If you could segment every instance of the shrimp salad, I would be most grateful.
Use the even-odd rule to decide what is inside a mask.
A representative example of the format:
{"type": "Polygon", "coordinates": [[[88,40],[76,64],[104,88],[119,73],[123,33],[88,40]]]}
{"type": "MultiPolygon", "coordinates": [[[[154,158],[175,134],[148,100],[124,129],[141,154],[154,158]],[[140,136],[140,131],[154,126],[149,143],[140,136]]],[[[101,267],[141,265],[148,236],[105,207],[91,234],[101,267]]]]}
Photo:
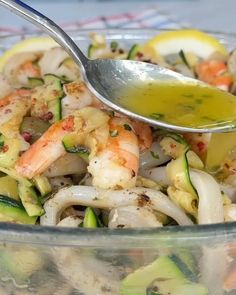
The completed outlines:
{"type": "MultiPolygon", "coordinates": [[[[224,154],[218,163],[215,158],[217,135],[205,134],[179,134],[164,130],[158,129],[115,112],[104,105],[90,92],[83,80],[77,66],[61,47],[53,47],[46,51],[20,52],[11,55],[3,68],[1,76],[0,119],[0,172],[0,221],[28,224],[55,225],[72,220],[84,227],[132,228],[137,227],[159,227],[169,225],[184,225],[214,223],[235,220],[236,206],[234,202],[236,175],[235,176],[234,135],[220,134],[229,137],[230,145],[224,148],[224,154]]],[[[100,58],[133,59],[162,65],[186,75],[194,77],[228,91],[234,91],[234,72],[233,65],[235,54],[228,56],[221,52],[214,52],[205,60],[193,53],[181,51],[174,54],[160,55],[151,50],[151,46],[133,45],[131,49],[126,49],[114,41],[108,44],[102,35],[92,34],[88,54],[90,58],[100,58]]]]}
{"type": "MultiPolygon", "coordinates": [[[[115,112],[104,105],[90,92],[82,78],[79,68],[61,47],[53,47],[44,51],[17,52],[11,56],[3,67],[0,80],[0,221],[22,224],[34,224],[44,226],[58,226],[83,228],[155,228],[164,226],[210,224],[236,221],[236,133],[218,134],[203,134],[179,133],[158,129],[115,112]]],[[[108,43],[102,35],[92,34],[88,54],[91,59],[100,58],[132,59],[161,65],[193,78],[197,78],[221,89],[235,93],[236,53],[224,51],[220,46],[215,46],[208,57],[182,48],[176,52],[157,52],[150,42],[146,44],[135,44],[130,49],[117,42],[108,43]]],[[[127,293],[131,281],[142,277],[143,270],[124,281],[121,294],[208,294],[203,285],[185,283],[187,293],[182,284],[179,293],[172,290],[155,293],[155,288],[137,293],[127,293]]],[[[96,283],[94,290],[103,290],[100,294],[118,294],[116,282],[120,274],[114,273],[112,269],[106,269],[106,273],[96,283]],[[104,288],[109,280],[109,287],[104,288]]],[[[161,256],[146,268],[152,269],[172,266],[168,256],[161,256]]],[[[67,261],[68,253],[58,251],[57,265],[65,265],[69,262],[71,270],[79,266],[67,261]]],[[[74,276],[69,278],[75,290],[77,283],[84,294],[96,294],[85,292],[89,284],[78,282],[74,276]]],[[[229,276],[225,284],[225,290],[236,289],[235,280],[229,276]]],[[[105,262],[101,265],[93,260],[94,267],[105,269],[105,262]]],[[[227,255],[221,249],[216,249],[221,256],[227,255]]],[[[206,259],[211,259],[206,249],[205,253],[206,259]]],[[[91,257],[87,257],[85,264],[89,264],[91,257]]],[[[86,274],[89,282],[91,273],[86,274]]]]}

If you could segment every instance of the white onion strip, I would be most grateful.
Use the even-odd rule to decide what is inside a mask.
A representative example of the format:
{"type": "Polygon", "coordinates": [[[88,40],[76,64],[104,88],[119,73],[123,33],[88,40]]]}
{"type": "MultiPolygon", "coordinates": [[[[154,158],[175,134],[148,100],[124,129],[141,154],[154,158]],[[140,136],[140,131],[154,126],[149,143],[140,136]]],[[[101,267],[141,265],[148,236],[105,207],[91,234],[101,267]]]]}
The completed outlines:
{"type": "Polygon", "coordinates": [[[133,205],[134,206],[149,206],[153,209],[161,212],[171,217],[181,225],[191,225],[192,222],[181,209],[172,202],[167,196],[160,192],[151,189],[139,188],[120,190],[115,191],[113,190],[100,190],[93,187],[83,186],[70,186],[72,187],[62,189],[44,204],[45,213],[40,220],[41,225],[46,225],[51,226],[55,225],[59,222],[61,213],[67,207],[74,205],[79,205],[88,206],[106,209],[116,208],[116,207],[133,205]]]}
{"type": "Polygon", "coordinates": [[[144,152],[140,154],[140,167],[141,169],[145,169],[158,166],[163,164],[167,162],[171,159],[169,156],[165,155],[160,145],[160,140],[153,142],[151,147],[144,152]]]}
{"type": "Polygon", "coordinates": [[[236,187],[226,183],[220,183],[220,187],[223,192],[230,198],[233,203],[236,203],[236,187]]]}
{"type": "Polygon", "coordinates": [[[145,228],[161,227],[162,225],[157,219],[153,211],[148,207],[126,206],[121,206],[123,207],[114,208],[110,211],[109,216],[109,220],[108,227],[111,228],[117,228],[121,226],[123,227],[121,228],[138,228],[136,227],[142,228],[147,227],[145,228]]]}
{"type": "Polygon", "coordinates": [[[193,185],[197,191],[199,197],[198,214],[198,224],[206,224],[219,223],[224,222],[224,218],[223,201],[219,184],[216,182],[214,178],[205,172],[193,169],[190,169],[190,177],[193,185]]]}
{"type": "MultiPolygon", "coordinates": [[[[198,193],[199,197],[198,216],[198,220],[199,224],[206,224],[223,222],[224,220],[223,201],[219,184],[215,180],[212,176],[202,171],[194,170],[190,170],[190,177],[193,184],[198,193]]],[[[224,294],[223,287],[222,289],[224,277],[226,273],[227,258],[226,249],[222,246],[211,247],[202,247],[202,255],[200,264],[201,268],[201,281],[207,286],[209,290],[209,294],[220,295],[224,294]]]]}
{"type": "Polygon", "coordinates": [[[160,183],[166,186],[170,185],[171,184],[170,181],[167,176],[166,170],[166,166],[162,167],[159,167],[147,169],[143,169],[138,173],[142,176],[152,180],[158,183],[160,183]]]}

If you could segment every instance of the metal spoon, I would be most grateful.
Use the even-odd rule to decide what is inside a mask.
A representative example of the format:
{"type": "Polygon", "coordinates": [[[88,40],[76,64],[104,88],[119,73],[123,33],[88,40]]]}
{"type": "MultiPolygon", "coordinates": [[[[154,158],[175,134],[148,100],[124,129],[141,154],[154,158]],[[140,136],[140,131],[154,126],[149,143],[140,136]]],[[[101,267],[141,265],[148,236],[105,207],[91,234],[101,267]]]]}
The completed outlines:
{"type": "Polygon", "coordinates": [[[132,118],[143,121],[151,125],[174,130],[188,132],[222,132],[229,131],[235,128],[235,124],[212,125],[212,127],[202,128],[194,128],[178,126],[164,121],[164,120],[159,121],[155,119],[137,114],[123,107],[119,103],[117,99],[121,90],[123,90],[131,85],[135,82],[135,84],[142,83],[146,81],[182,81],[183,83],[192,82],[199,84],[200,82],[159,66],[142,62],[127,60],[113,60],[105,59],[91,60],[86,57],[70,37],[56,24],[51,20],[42,14],[26,4],[17,0],[0,0],[0,4],[29,21],[48,33],[57,43],[63,47],[72,58],[80,67],[83,77],[88,87],[95,95],[99,99],[108,106],[117,111],[127,115],[132,118]]]}

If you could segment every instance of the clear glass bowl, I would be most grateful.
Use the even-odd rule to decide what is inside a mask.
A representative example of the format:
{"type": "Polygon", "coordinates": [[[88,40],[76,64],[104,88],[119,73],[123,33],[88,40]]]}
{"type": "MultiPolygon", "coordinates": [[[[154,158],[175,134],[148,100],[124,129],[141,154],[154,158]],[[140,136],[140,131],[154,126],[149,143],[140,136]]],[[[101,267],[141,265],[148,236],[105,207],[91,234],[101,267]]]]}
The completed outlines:
{"type": "MultiPolygon", "coordinates": [[[[0,223],[0,295],[28,295],[32,294],[45,295],[53,294],[60,295],[80,294],[93,295],[107,295],[115,294],[130,295],[161,294],[154,288],[151,292],[153,281],[148,282],[149,286],[141,280],[136,281],[128,290],[120,290],[121,281],[135,270],[143,269],[142,277],[147,281],[153,277],[143,267],[148,266],[158,258],[168,256],[180,270],[190,285],[199,282],[205,286],[205,291],[198,291],[194,288],[189,291],[180,291],[178,286],[174,287],[172,291],[160,293],[164,295],[220,295],[225,293],[224,282],[227,277],[228,268],[236,268],[234,248],[236,249],[236,223],[180,227],[175,226],[152,229],[121,229],[111,230],[102,228],[98,229],[69,228],[30,226],[0,223]]],[[[117,41],[128,47],[136,43],[142,43],[160,31],[154,30],[103,30],[107,37],[108,41],[117,41]]],[[[21,39],[30,35],[12,35],[0,38],[0,49],[2,52],[21,39]]],[[[68,32],[85,52],[89,43],[87,30],[81,32],[68,32]]],[[[216,37],[230,49],[236,48],[236,35],[224,35],[214,33],[216,37]]],[[[166,277],[166,271],[164,267],[157,270],[161,283],[161,274],[166,277]]],[[[225,294],[236,294],[235,290],[225,294]]],[[[174,282],[170,279],[169,286],[174,282]]]]}

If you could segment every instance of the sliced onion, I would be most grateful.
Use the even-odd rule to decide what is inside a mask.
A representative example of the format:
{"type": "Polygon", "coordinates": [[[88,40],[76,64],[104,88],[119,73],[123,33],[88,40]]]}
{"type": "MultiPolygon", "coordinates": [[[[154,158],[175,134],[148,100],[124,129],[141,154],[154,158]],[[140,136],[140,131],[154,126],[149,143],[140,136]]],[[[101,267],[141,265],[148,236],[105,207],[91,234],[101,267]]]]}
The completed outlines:
{"type": "Polygon", "coordinates": [[[50,183],[52,187],[53,192],[54,191],[57,191],[63,187],[68,186],[74,185],[73,184],[73,182],[71,178],[69,177],[59,176],[57,177],[49,178],[50,183]]]}
{"type": "Polygon", "coordinates": [[[228,204],[230,205],[225,205],[224,208],[224,218],[226,222],[229,222],[236,221],[236,204],[228,204]]]}
{"type": "MultiPolygon", "coordinates": [[[[194,186],[198,193],[199,198],[198,215],[198,220],[199,224],[216,223],[223,222],[224,220],[223,201],[219,184],[215,180],[212,176],[202,171],[194,170],[190,170],[190,174],[191,180],[194,186]]],[[[224,294],[223,287],[223,281],[226,273],[227,259],[227,252],[223,246],[218,246],[214,247],[203,247],[202,251],[202,255],[200,264],[201,270],[201,281],[207,286],[209,290],[209,294],[220,295],[224,294]]]]}
{"type": "Polygon", "coordinates": [[[44,75],[50,73],[48,74],[53,74],[57,75],[58,68],[59,68],[61,64],[65,59],[69,57],[65,50],[59,47],[55,47],[51,49],[46,51],[41,59],[40,58],[39,65],[41,70],[41,74],[44,75]]]}
{"type": "Polygon", "coordinates": [[[67,227],[78,227],[83,221],[82,219],[77,216],[69,216],[61,220],[58,224],[58,226],[67,227]]]}
{"type": "Polygon", "coordinates": [[[193,185],[197,191],[199,197],[198,212],[198,224],[204,224],[219,223],[224,222],[223,201],[221,191],[219,185],[213,177],[205,172],[199,170],[192,169],[190,172],[190,177],[193,185]]]}
{"type": "Polygon", "coordinates": [[[155,215],[150,208],[146,207],[128,206],[121,206],[123,207],[114,208],[110,211],[108,227],[111,228],[120,228],[118,227],[127,228],[137,228],[137,227],[141,228],[148,227],[146,228],[155,227],[161,227],[162,225],[157,219],[155,215]]]}
{"type": "Polygon", "coordinates": [[[148,206],[154,210],[159,211],[171,217],[181,225],[191,225],[192,222],[181,209],[177,206],[165,195],[159,191],[150,189],[140,188],[128,189],[116,191],[112,190],[100,190],[93,187],[83,186],[70,186],[72,187],[62,189],[44,204],[45,214],[40,219],[41,225],[55,225],[59,222],[62,211],[68,207],[74,205],[78,205],[89,206],[104,209],[108,209],[123,206],[140,206],[138,207],[148,206]]]}
{"type": "Polygon", "coordinates": [[[80,155],[67,153],[67,154],[57,160],[49,167],[47,171],[45,171],[44,175],[48,177],[55,177],[73,174],[82,174],[86,172],[87,170],[87,165],[83,159],[78,156],[80,155]]]}
{"type": "Polygon", "coordinates": [[[166,169],[165,165],[164,167],[159,167],[147,169],[143,169],[138,173],[142,176],[152,180],[165,186],[167,186],[171,184],[167,176],[166,169]]]}
{"type": "Polygon", "coordinates": [[[167,162],[171,159],[169,156],[165,155],[159,143],[161,141],[156,141],[151,145],[150,149],[145,150],[145,152],[141,153],[140,156],[140,169],[147,169],[153,167],[155,167],[167,162]]]}
{"type": "Polygon", "coordinates": [[[233,203],[236,203],[236,187],[229,184],[221,183],[220,185],[220,189],[230,198],[233,203]]]}
{"type": "Polygon", "coordinates": [[[39,64],[41,71],[42,75],[49,74],[53,74],[61,77],[61,76],[65,77],[70,80],[75,80],[79,77],[79,73],[77,68],[75,64],[75,70],[70,69],[63,64],[63,63],[69,56],[66,52],[66,51],[59,47],[55,47],[45,52],[42,58],[40,59],[39,64]]]}

